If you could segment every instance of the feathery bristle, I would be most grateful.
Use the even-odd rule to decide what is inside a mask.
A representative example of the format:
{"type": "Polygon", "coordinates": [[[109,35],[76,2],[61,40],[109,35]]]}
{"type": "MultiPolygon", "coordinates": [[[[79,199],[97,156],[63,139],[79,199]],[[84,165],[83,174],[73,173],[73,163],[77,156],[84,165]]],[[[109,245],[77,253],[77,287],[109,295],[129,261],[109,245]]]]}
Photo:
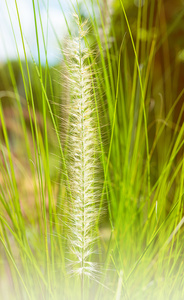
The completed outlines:
{"type": "Polygon", "coordinates": [[[75,257],[73,264],[73,272],[81,276],[82,280],[85,275],[93,277],[96,271],[96,264],[91,262],[91,256],[93,252],[93,245],[95,241],[95,223],[97,215],[98,191],[98,183],[96,177],[98,171],[97,154],[97,137],[95,115],[95,107],[93,102],[92,87],[92,79],[91,66],[87,63],[90,55],[89,49],[84,47],[84,37],[86,33],[85,28],[86,22],[81,24],[77,16],[75,16],[77,21],[79,36],[69,40],[65,53],[69,75],[68,81],[70,93],[69,131],[68,148],[68,172],[70,179],[70,186],[72,198],[72,207],[70,213],[70,248],[75,257]]]}

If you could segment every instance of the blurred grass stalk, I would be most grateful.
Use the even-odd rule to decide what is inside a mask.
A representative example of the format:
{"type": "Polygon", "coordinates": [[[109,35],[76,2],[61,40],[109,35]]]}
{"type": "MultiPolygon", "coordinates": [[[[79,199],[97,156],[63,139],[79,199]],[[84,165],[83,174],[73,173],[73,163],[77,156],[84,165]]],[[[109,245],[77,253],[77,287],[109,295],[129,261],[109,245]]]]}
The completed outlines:
{"type": "MultiPolygon", "coordinates": [[[[102,236],[96,247],[99,254],[99,263],[103,265],[103,271],[98,285],[86,280],[85,288],[88,292],[86,299],[129,299],[161,299],[173,296],[175,300],[184,296],[183,279],[183,225],[184,165],[183,149],[184,125],[182,121],[184,108],[181,102],[184,92],[184,88],[178,92],[179,70],[180,66],[176,58],[171,65],[168,39],[170,35],[176,28],[182,17],[182,12],[168,25],[165,18],[165,1],[144,1],[144,5],[137,5],[135,19],[130,18],[131,6],[122,0],[114,2],[114,12],[113,16],[107,1],[102,3],[97,0],[90,3],[85,0],[83,4],[88,13],[91,31],[85,41],[87,47],[95,48],[99,54],[96,65],[93,57],[89,56],[95,79],[92,84],[98,128],[97,129],[100,142],[100,158],[104,174],[103,186],[97,220],[103,207],[107,207],[107,213],[101,225],[95,228],[102,236]],[[177,119],[173,118],[179,102],[181,106],[177,119]],[[163,57],[162,68],[157,60],[161,52],[163,57]],[[105,13],[112,22],[106,22],[105,13]],[[89,294],[94,286],[94,295],[89,294]]],[[[32,0],[39,63],[37,65],[32,56],[32,64],[28,61],[18,5],[15,1],[25,59],[23,63],[18,52],[18,62],[23,84],[25,101],[20,94],[12,61],[7,59],[12,94],[0,94],[0,139],[1,162],[0,195],[1,208],[0,219],[1,263],[0,269],[1,277],[0,289],[5,299],[59,299],[62,292],[63,298],[72,299],[80,294],[73,295],[72,291],[77,291],[77,281],[67,275],[67,267],[66,263],[68,231],[69,217],[65,212],[65,203],[71,198],[65,188],[64,182],[70,182],[66,157],[70,154],[67,146],[64,150],[60,137],[60,120],[57,116],[57,105],[52,103],[59,102],[52,76],[52,70],[48,64],[47,41],[43,29],[40,11],[40,2],[32,0]],[[13,111],[18,113],[16,126],[20,129],[20,141],[11,134],[12,128],[7,123],[5,107],[10,99],[13,104],[13,111]],[[41,64],[40,41],[38,34],[40,27],[46,56],[44,73],[41,64]],[[38,85],[36,94],[33,88],[33,81],[31,75],[33,71],[38,85]],[[16,142],[22,150],[22,154],[18,155],[15,149],[16,142]],[[51,136],[47,133],[53,126],[54,130],[51,136]],[[58,171],[53,171],[53,161],[58,171]],[[37,106],[41,114],[41,126],[37,106]],[[50,153],[55,152],[56,160],[50,153]],[[28,122],[25,116],[25,109],[28,116],[28,122]]],[[[3,76],[4,89],[9,92],[9,84],[3,76]]],[[[50,4],[43,1],[47,12],[50,4]]],[[[67,20],[60,1],[61,12],[67,20]]],[[[48,26],[52,26],[48,14],[48,26]]],[[[9,3],[5,0],[8,12],[9,3]]],[[[67,22],[70,37],[71,29],[67,22]]],[[[18,51],[16,37],[14,41],[18,51]]],[[[9,13],[10,22],[12,18],[9,13]]]]}

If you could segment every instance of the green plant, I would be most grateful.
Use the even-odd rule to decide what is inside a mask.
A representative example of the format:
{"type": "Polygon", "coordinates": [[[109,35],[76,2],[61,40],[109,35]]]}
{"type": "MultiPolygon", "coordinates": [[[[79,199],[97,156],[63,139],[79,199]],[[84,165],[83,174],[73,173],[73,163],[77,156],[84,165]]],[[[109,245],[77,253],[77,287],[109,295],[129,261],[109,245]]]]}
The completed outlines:
{"type": "MultiPolygon", "coordinates": [[[[7,65],[1,69],[2,87],[0,94],[0,230],[1,279],[0,286],[2,298],[9,299],[106,299],[182,299],[184,293],[183,284],[183,216],[184,172],[183,141],[184,134],[183,113],[183,98],[184,90],[182,80],[182,41],[176,38],[182,24],[183,11],[179,0],[170,10],[164,1],[137,1],[134,7],[134,1],[114,1],[113,10],[107,5],[107,1],[83,1],[83,7],[73,5],[79,17],[78,27],[83,36],[82,24],[84,8],[88,15],[89,32],[82,39],[73,37],[74,28],[69,23],[60,0],[59,4],[67,25],[69,37],[68,45],[59,41],[63,55],[63,63],[55,67],[59,72],[59,81],[56,77],[57,71],[52,69],[48,63],[47,36],[44,31],[40,10],[40,2],[32,0],[38,55],[38,64],[31,53],[31,61],[28,59],[19,10],[19,5],[15,0],[16,10],[25,58],[23,63],[18,50],[18,67],[7,58],[7,65]],[[91,267],[93,261],[99,264],[101,272],[95,277],[83,278],[85,273],[93,274],[91,267]],[[77,276],[68,275],[68,261],[77,262],[76,269],[72,262],[71,269],[80,275],[81,287],[77,276]],[[41,64],[40,41],[40,31],[46,57],[44,69],[41,64]],[[88,200],[83,197],[85,186],[84,177],[87,182],[91,196],[88,200]],[[84,225],[85,208],[89,218],[88,226],[82,230],[79,224],[84,225]],[[66,75],[67,91],[61,86],[61,74],[66,75]],[[99,183],[102,187],[99,199],[93,191],[99,183]],[[86,157],[84,157],[84,139],[88,144],[86,157]],[[94,257],[90,251],[91,247],[99,254],[94,257]],[[96,170],[96,161],[102,166],[102,170],[96,170]],[[82,72],[82,60],[85,64],[85,72],[82,72]],[[85,159],[90,162],[90,166],[84,164],[85,159]],[[93,50],[99,57],[92,55],[93,50]],[[83,167],[87,173],[85,178],[83,167]]],[[[49,12],[48,2],[42,1],[45,11],[49,12]]],[[[47,13],[48,27],[52,25],[47,13]]],[[[10,22],[14,18],[9,12],[10,22]]],[[[10,4],[6,1],[8,12],[10,4]]]]}

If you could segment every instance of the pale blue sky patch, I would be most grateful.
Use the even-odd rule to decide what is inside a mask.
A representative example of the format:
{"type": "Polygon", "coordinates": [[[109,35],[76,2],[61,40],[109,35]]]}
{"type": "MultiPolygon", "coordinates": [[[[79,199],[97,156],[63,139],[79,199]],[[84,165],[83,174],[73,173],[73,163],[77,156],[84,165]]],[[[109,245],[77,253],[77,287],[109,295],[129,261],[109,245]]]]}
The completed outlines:
{"type": "MultiPolygon", "coordinates": [[[[61,5],[68,20],[69,20],[73,10],[70,4],[70,0],[60,0],[60,4],[59,4],[58,0],[39,0],[41,18],[44,34],[45,42],[47,42],[47,55],[49,63],[52,64],[56,63],[61,57],[58,41],[62,41],[63,37],[65,37],[67,33],[67,29],[61,8],[61,5]],[[47,13],[47,5],[49,5],[48,14],[47,13]],[[47,27],[48,29],[48,36],[47,33],[47,27]],[[49,19],[47,18],[49,13],[49,19]]],[[[31,53],[37,63],[38,61],[38,56],[34,20],[32,0],[17,0],[17,2],[24,38],[26,50],[26,54],[29,59],[31,59],[31,53]]],[[[8,56],[11,59],[17,59],[17,51],[10,20],[6,5],[6,0],[1,0],[0,3],[0,63],[5,62],[8,56]]],[[[9,11],[15,34],[19,55],[22,60],[24,59],[24,54],[18,21],[15,4],[15,0],[7,0],[9,11]]],[[[45,53],[41,28],[38,11],[37,0],[35,0],[38,33],[41,58],[42,63],[45,64],[45,53]]],[[[75,4],[75,0],[71,1],[75,4]]]]}

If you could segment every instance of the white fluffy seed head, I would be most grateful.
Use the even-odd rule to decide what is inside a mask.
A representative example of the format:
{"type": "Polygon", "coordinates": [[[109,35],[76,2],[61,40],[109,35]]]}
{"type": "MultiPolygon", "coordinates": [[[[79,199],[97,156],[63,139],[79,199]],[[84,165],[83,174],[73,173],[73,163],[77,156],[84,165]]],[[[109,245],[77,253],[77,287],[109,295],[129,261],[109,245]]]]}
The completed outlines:
{"type": "Polygon", "coordinates": [[[70,234],[69,238],[70,246],[70,250],[73,255],[73,272],[79,275],[93,276],[97,269],[96,264],[91,262],[91,256],[93,253],[93,247],[96,239],[95,232],[95,223],[97,218],[99,197],[97,176],[98,170],[98,144],[95,114],[95,106],[93,98],[92,85],[92,76],[91,67],[88,62],[90,55],[89,49],[85,47],[84,38],[86,34],[85,27],[87,23],[80,23],[79,17],[75,15],[77,26],[78,24],[78,36],[69,40],[65,52],[64,52],[69,75],[68,80],[70,100],[69,111],[69,116],[67,152],[67,164],[72,202],[69,215],[70,225],[70,234]]]}

